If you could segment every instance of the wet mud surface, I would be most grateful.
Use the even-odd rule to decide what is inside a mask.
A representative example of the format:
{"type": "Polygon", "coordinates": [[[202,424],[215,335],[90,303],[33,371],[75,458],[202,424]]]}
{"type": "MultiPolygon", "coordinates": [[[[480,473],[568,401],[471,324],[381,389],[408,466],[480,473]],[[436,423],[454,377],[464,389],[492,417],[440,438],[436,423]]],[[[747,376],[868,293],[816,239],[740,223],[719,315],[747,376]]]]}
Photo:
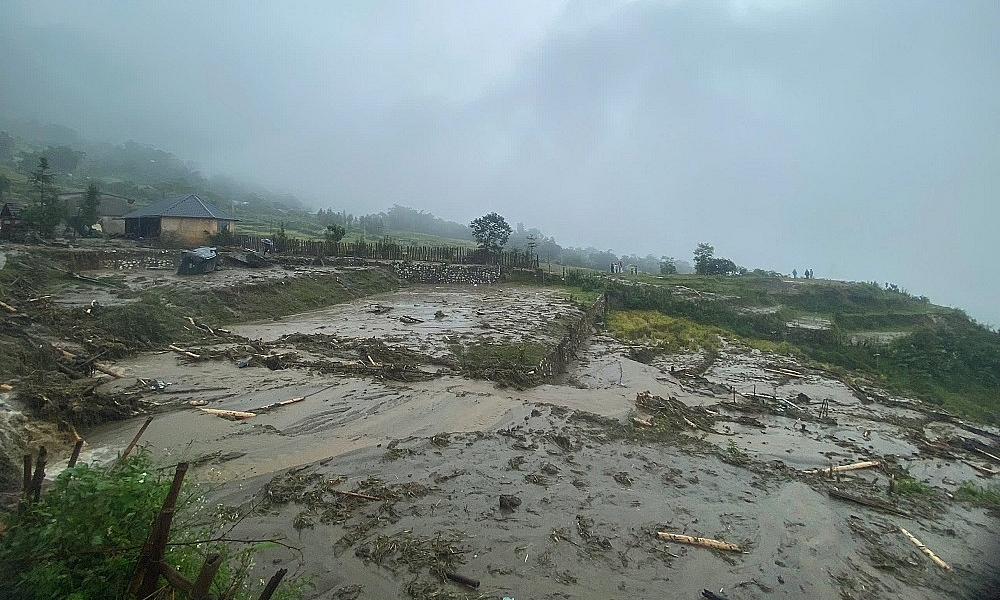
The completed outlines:
{"type": "MultiPolygon", "coordinates": [[[[239,365],[230,359],[187,362],[176,353],[147,354],[115,364],[127,377],[104,387],[159,405],[156,417],[142,439],[164,461],[194,460],[193,476],[211,489],[211,502],[244,516],[232,534],[252,539],[276,537],[295,549],[276,547],[260,557],[262,573],[278,563],[314,580],[308,598],[698,598],[704,588],[729,598],[975,598],[998,588],[1000,523],[996,514],[954,498],[963,482],[990,483],[986,471],[1000,468],[970,448],[995,444],[994,431],[976,431],[903,399],[864,402],[845,384],[777,357],[728,346],[717,356],[659,357],[651,365],[630,360],[628,347],[596,334],[568,373],[555,382],[520,391],[466,378],[442,365],[454,339],[555,342],[559,323],[580,313],[554,292],[529,288],[466,288],[423,286],[276,321],[232,327],[240,345],[256,339],[313,358],[323,356],[322,345],[309,347],[295,336],[377,340],[427,356],[421,368],[442,370],[433,380],[397,381],[362,373],[239,365]],[[660,540],[659,531],[716,539],[741,546],[738,553],[660,540]],[[246,411],[299,397],[300,401],[237,422],[199,409],[246,411]],[[900,532],[902,526],[953,567],[947,572],[936,565],[900,532]],[[889,486],[908,476],[924,484],[919,493],[888,493],[889,486]],[[878,459],[880,466],[830,475],[830,466],[878,459]],[[477,590],[450,580],[448,572],[480,581],[477,590]],[[876,503],[865,505],[829,495],[833,489],[876,503]],[[399,322],[401,313],[424,322],[399,322]]],[[[139,429],[141,418],[85,430],[84,460],[112,459],[139,429]]]]}

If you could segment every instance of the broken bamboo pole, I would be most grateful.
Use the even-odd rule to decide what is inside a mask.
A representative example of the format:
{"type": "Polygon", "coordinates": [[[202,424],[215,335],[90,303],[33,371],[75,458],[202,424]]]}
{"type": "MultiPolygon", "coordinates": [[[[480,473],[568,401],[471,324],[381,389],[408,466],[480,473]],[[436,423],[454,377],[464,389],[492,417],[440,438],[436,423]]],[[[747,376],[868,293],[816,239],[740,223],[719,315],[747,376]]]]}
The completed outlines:
{"type": "Polygon", "coordinates": [[[118,466],[127,457],[143,434],[153,419],[153,417],[147,417],[147,419],[125,449],[122,454],[111,467],[112,470],[118,466]]]}
{"type": "Polygon", "coordinates": [[[815,469],[804,471],[807,474],[828,473],[832,473],[848,471],[875,467],[880,465],[881,461],[876,460],[874,461],[864,461],[845,465],[835,466],[827,468],[815,469]]]}
{"type": "Polygon", "coordinates": [[[283,577],[287,574],[287,569],[283,568],[277,571],[272,577],[267,584],[258,599],[259,600],[270,600],[270,599],[274,593],[283,577]]]}
{"type": "Polygon", "coordinates": [[[708,538],[693,537],[691,536],[666,532],[657,532],[658,538],[666,540],[681,543],[700,546],[714,549],[738,552],[742,551],[738,545],[708,538]]]}
{"type": "Polygon", "coordinates": [[[295,403],[305,400],[305,396],[301,397],[297,397],[290,399],[269,404],[258,408],[252,409],[247,412],[257,414],[270,411],[270,410],[295,403]]]}
{"type": "Polygon", "coordinates": [[[182,355],[186,356],[190,358],[197,359],[201,358],[200,355],[184,349],[174,345],[169,345],[168,348],[173,351],[182,355]]]}
{"type": "Polygon", "coordinates": [[[941,559],[925,545],[903,527],[899,526],[900,531],[909,538],[912,543],[913,543],[936,564],[940,567],[946,570],[951,570],[951,567],[946,562],[941,559]]]}
{"type": "Polygon", "coordinates": [[[75,466],[79,458],[84,443],[84,439],[78,439],[75,444],[70,458],[67,467],[71,468],[75,466]]]}
{"type": "Polygon", "coordinates": [[[199,408],[200,411],[220,417],[233,420],[245,420],[257,416],[256,413],[250,412],[230,410],[205,408],[199,408]]]}

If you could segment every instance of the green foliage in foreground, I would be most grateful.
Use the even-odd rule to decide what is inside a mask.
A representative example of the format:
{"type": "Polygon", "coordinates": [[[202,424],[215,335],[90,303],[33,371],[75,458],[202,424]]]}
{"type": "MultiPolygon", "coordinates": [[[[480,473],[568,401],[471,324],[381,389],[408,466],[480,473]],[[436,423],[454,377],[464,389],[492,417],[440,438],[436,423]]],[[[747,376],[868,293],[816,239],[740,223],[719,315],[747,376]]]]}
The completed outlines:
{"type": "MultiPolygon", "coordinates": [[[[124,598],[140,552],[170,486],[173,472],[154,465],[146,452],[138,452],[113,470],[82,464],[62,472],[37,504],[24,504],[0,517],[6,529],[0,538],[0,597],[30,600],[61,598],[76,600],[124,598]]],[[[204,559],[202,552],[221,552],[225,562],[211,588],[219,598],[250,598],[248,570],[253,547],[233,553],[224,544],[183,544],[205,535],[175,518],[166,560],[193,581],[204,559]]],[[[299,591],[294,584],[283,584],[279,590],[286,597],[299,591]]],[[[177,510],[184,511],[184,493],[177,510]]]]}

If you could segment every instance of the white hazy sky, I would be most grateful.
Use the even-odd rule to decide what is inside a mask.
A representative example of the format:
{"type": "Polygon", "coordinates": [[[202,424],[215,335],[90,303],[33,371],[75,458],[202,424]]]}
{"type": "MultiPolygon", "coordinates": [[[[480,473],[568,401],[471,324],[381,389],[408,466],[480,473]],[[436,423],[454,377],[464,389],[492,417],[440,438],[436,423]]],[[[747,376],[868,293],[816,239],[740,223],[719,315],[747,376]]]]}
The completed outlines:
{"type": "Polygon", "coordinates": [[[561,244],[686,257],[703,240],[740,264],[782,271],[813,269],[819,277],[888,281],[966,311],[981,321],[1000,326],[1000,197],[1000,2],[698,1],[597,2],[586,0],[259,2],[4,0],[0,10],[0,115],[61,123],[97,139],[146,142],[198,162],[209,172],[228,173],[296,194],[310,205],[376,213],[398,203],[464,222],[491,210],[555,236],[561,244]]]}

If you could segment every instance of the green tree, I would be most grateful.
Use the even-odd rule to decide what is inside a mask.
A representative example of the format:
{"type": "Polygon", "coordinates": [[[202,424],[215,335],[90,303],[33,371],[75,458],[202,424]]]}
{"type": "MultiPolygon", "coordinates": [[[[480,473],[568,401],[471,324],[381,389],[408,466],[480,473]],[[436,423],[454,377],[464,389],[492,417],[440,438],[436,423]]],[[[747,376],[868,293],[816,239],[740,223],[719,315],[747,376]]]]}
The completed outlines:
{"type": "Polygon", "coordinates": [[[703,275],[710,274],[711,264],[714,257],[714,247],[707,243],[699,243],[694,252],[695,273],[703,275]]]}
{"type": "Polygon", "coordinates": [[[100,190],[96,184],[91,183],[88,187],[86,192],[82,201],[78,206],[78,214],[70,218],[71,223],[75,231],[80,235],[85,235],[92,231],[92,227],[98,220],[98,212],[100,201],[100,190]]]}
{"type": "Polygon", "coordinates": [[[473,220],[470,224],[470,227],[474,238],[482,249],[488,252],[499,252],[503,247],[512,233],[512,229],[503,217],[494,211],[488,214],[473,220]]]}
{"type": "Polygon", "coordinates": [[[662,256],[660,260],[660,274],[662,275],[677,274],[677,269],[674,257],[662,256]]]}
{"type": "Polygon", "coordinates": [[[53,184],[53,179],[47,158],[43,155],[39,160],[36,168],[31,174],[30,180],[39,198],[36,203],[26,208],[24,212],[24,219],[38,230],[40,234],[50,237],[54,237],[56,226],[65,218],[65,204],[56,196],[53,184]]]}
{"type": "Polygon", "coordinates": [[[325,236],[326,242],[338,243],[346,234],[346,229],[342,226],[336,223],[332,223],[326,226],[325,236]]]}

